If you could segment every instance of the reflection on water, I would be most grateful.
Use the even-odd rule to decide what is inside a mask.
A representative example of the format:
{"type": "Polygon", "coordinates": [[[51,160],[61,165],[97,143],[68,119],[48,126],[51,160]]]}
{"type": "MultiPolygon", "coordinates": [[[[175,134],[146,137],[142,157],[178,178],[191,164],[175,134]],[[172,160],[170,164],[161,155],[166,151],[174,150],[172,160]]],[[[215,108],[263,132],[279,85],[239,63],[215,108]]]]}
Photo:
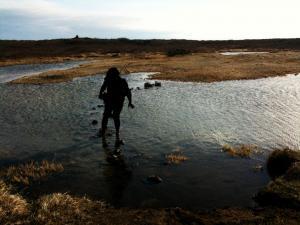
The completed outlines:
{"type": "MultiPolygon", "coordinates": [[[[103,75],[76,79],[72,82],[47,85],[14,85],[0,84],[0,141],[1,145],[0,166],[32,159],[40,160],[45,159],[62,162],[65,168],[64,172],[27,190],[28,195],[34,197],[38,195],[54,192],[67,192],[77,195],[86,195],[96,199],[103,199],[117,206],[165,206],[179,206],[193,209],[215,207],[223,207],[228,205],[249,206],[253,204],[252,195],[269,181],[265,171],[261,173],[253,173],[253,166],[264,163],[265,159],[271,148],[285,146],[295,148],[299,147],[300,129],[300,76],[292,76],[258,80],[221,82],[208,84],[197,83],[163,82],[162,87],[145,90],[136,90],[136,87],[143,87],[145,74],[133,74],[128,77],[129,86],[133,88],[134,110],[130,110],[125,107],[121,117],[122,124],[121,135],[126,142],[118,156],[113,154],[115,136],[107,137],[109,148],[104,150],[100,139],[95,137],[100,125],[94,127],[91,123],[95,118],[100,122],[103,108],[97,106],[103,103],[97,98],[103,75]],[[221,146],[226,143],[234,145],[239,144],[253,144],[263,147],[264,154],[255,156],[251,159],[235,159],[221,152],[221,146]],[[180,165],[164,166],[164,155],[179,148],[190,159],[180,165]],[[145,184],[144,179],[151,175],[159,175],[164,181],[157,185],[145,184]]],[[[113,122],[109,121],[109,128],[113,135],[113,122]]]]}
{"type": "Polygon", "coordinates": [[[84,61],[69,61],[69,62],[49,64],[37,64],[19,65],[0,67],[0,83],[5,83],[25,76],[37,74],[48,71],[53,70],[60,70],[69,69],[80,65],[84,61]]]}
{"type": "Polygon", "coordinates": [[[108,201],[115,206],[120,206],[120,203],[123,198],[123,193],[127,187],[131,179],[132,174],[131,170],[127,167],[126,161],[119,149],[111,150],[107,148],[104,149],[106,156],[106,160],[107,164],[103,170],[103,176],[106,180],[106,181],[108,188],[109,195],[108,197],[108,201]]]}
{"type": "Polygon", "coordinates": [[[227,56],[244,55],[248,55],[259,54],[267,54],[270,52],[224,52],[219,54],[227,56]]]}

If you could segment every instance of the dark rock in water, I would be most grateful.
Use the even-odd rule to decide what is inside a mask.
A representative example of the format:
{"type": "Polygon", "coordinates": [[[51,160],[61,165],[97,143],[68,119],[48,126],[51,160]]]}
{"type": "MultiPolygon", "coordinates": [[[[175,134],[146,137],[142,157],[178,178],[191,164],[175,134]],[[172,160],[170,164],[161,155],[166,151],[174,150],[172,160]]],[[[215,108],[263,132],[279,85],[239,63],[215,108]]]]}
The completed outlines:
{"type": "Polygon", "coordinates": [[[141,88],[139,87],[137,87],[136,90],[141,90],[141,88]]]}
{"type": "Polygon", "coordinates": [[[155,84],[153,84],[157,87],[161,87],[161,85],[162,87],[161,82],[155,81],[155,84]]]}
{"type": "Polygon", "coordinates": [[[96,110],[95,106],[94,108],[93,106],[92,110],[96,110]]]}
{"type": "Polygon", "coordinates": [[[97,105],[98,108],[100,108],[104,107],[104,105],[97,105]]]}
{"type": "Polygon", "coordinates": [[[267,164],[267,169],[269,174],[273,179],[278,177],[286,173],[289,168],[296,162],[300,162],[300,152],[296,151],[293,151],[289,149],[284,149],[282,150],[276,150],[272,152],[268,159],[267,164]]]}
{"type": "Polygon", "coordinates": [[[98,123],[98,121],[97,120],[93,120],[92,123],[92,125],[97,125],[98,123]]]}
{"type": "Polygon", "coordinates": [[[144,82],[144,87],[145,89],[152,88],[154,85],[148,82],[146,82],[145,84],[144,82]]]}
{"type": "Polygon", "coordinates": [[[160,179],[160,177],[156,175],[152,175],[152,176],[147,177],[147,182],[151,183],[152,184],[158,184],[162,182],[163,181],[161,177],[160,179]]]}

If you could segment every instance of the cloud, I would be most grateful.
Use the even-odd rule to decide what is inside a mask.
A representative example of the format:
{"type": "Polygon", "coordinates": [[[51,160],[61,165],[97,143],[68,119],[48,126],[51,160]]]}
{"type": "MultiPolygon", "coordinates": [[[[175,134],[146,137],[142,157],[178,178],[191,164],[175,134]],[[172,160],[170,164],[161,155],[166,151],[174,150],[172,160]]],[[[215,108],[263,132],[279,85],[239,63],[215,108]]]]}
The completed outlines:
{"type": "Polygon", "coordinates": [[[300,2],[296,0],[243,0],[184,0],[150,0],[109,0],[92,0],[86,1],[80,0],[0,0],[0,39],[37,39],[73,37],[75,35],[105,38],[125,37],[134,38],[175,38],[198,39],[227,39],[300,37],[300,31],[297,27],[300,15],[297,11],[300,7],[300,2]]]}
{"type": "Polygon", "coordinates": [[[6,1],[0,0],[0,39],[42,39],[68,37],[72,37],[77,34],[81,36],[112,38],[122,37],[141,38],[146,38],[153,37],[157,35],[164,36],[164,32],[155,33],[155,31],[139,29],[130,29],[130,25],[139,18],[123,15],[112,15],[104,10],[81,10],[68,8],[59,4],[43,0],[30,0],[6,1]]]}

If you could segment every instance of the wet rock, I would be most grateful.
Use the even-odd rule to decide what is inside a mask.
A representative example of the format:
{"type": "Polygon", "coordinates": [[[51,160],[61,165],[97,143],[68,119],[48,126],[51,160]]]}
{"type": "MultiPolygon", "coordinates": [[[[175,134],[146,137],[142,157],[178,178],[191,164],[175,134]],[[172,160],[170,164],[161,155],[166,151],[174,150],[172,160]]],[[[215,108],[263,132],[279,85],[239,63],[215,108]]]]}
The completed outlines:
{"type": "Polygon", "coordinates": [[[262,165],[256,165],[253,167],[253,171],[256,172],[262,172],[264,168],[263,167],[262,165]]]}
{"type": "Polygon", "coordinates": [[[92,125],[97,125],[98,123],[98,121],[97,120],[93,120],[92,123],[92,125]]]}
{"type": "Polygon", "coordinates": [[[294,151],[287,148],[286,149],[280,150],[276,150],[272,152],[267,161],[267,168],[268,172],[272,179],[274,179],[280,176],[285,174],[290,167],[296,162],[300,162],[300,151],[294,151]]]}
{"type": "Polygon", "coordinates": [[[93,106],[92,110],[96,110],[95,106],[94,108],[93,106]]]}
{"type": "Polygon", "coordinates": [[[161,82],[155,81],[155,82],[154,86],[159,87],[161,87],[161,85],[162,87],[161,82]]]}
{"type": "Polygon", "coordinates": [[[139,87],[137,87],[136,90],[141,90],[141,88],[139,87]]]}
{"type": "Polygon", "coordinates": [[[144,88],[146,89],[151,88],[155,85],[148,82],[146,82],[145,84],[144,82],[144,88]]]}
{"type": "Polygon", "coordinates": [[[98,108],[103,108],[105,106],[103,105],[97,105],[98,108]]]}
{"type": "Polygon", "coordinates": [[[163,181],[161,177],[160,179],[160,177],[156,175],[152,175],[152,176],[147,177],[147,182],[151,183],[152,184],[158,184],[162,182],[163,181]]]}

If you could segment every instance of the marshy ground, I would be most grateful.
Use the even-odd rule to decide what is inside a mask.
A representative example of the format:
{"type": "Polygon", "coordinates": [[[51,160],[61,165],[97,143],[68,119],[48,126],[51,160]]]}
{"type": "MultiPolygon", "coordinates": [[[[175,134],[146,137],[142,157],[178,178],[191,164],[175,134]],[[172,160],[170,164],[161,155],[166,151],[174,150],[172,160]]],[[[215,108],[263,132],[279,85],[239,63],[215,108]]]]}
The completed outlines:
{"type": "MultiPolygon", "coordinates": [[[[188,211],[180,208],[158,209],[133,209],[125,208],[117,209],[101,201],[90,200],[89,198],[72,196],[68,194],[56,193],[42,196],[33,201],[28,201],[18,193],[14,187],[0,180],[0,222],[3,224],[93,224],[116,224],[114,225],[137,224],[161,225],[174,224],[180,225],[187,224],[202,224],[206,225],[221,224],[246,224],[250,225],[259,224],[282,225],[288,224],[293,225],[299,224],[300,218],[299,210],[300,204],[300,187],[299,183],[300,179],[300,158],[299,151],[294,151],[287,149],[274,151],[269,158],[268,163],[269,173],[284,164],[281,175],[279,175],[257,194],[256,199],[265,207],[258,207],[250,209],[242,208],[228,208],[218,209],[211,211],[188,211]]],[[[31,168],[39,164],[31,162],[27,166],[21,165],[19,169],[14,170],[16,174],[20,175],[19,171],[24,171],[24,168],[31,168]]],[[[47,170],[51,163],[43,161],[38,168],[47,170]]],[[[51,167],[57,167],[53,162],[51,167]]]]}
{"type": "MultiPolygon", "coordinates": [[[[92,60],[78,67],[66,70],[54,71],[50,71],[37,75],[25,77],[11,82],[19,85],[22,83],[35,84],[64,82],[70,80],[76,77],[88,76],[105,73],[110,66],[115,66],[121,69],[124,74],[136,72],[159,72],[153,76],[153,79],[157,79],[179,81],[208,82],[231,80],[256,79],[261,78],[279,76],[283,76],[287,74],[298,74],[300,71],[300,52],[292,51],[279,51],[261,54],[233,55],[223,55],[219,53],[196,53],[180,56],[169,57],[162,53],[120,54],[114,55],[110,54],[106,55],[92,55],[91,57],[83,56],[83,58],[72,58],[75,59],[92,60]]],[[[64,58],[46,58],[31,59],[25,60],[8,60],[11,64],[29,62],[31,63],[52,62],[56,60],[63,62],[64,58]]]]}
{"type": "MultiPolygon", "coordinates": [[[[54,70],[22,78],[0,86],[1,125],[0,134],[2,144],[1,148],[0,213],[0,223],[7,224],[168,224],[299,224],[299,167],[298,152],[283,157],[288,166],[270,181],[264,168],[267,150],[287,144],[296,149],[298,145],[299,111],[299,77],[295,76],[238,82],[226,82],[206,84],[163,82],[160,89],[140,90],[147,76],[132,74],[127,77],[133,89],[138,110],[133,113],[124,110],[124,121],[130,121],[123,131],[129,135],[122,155],[116,158],[112,153],[101,150],[99,142],[91,135],[96,134],[96,126],[91,127],[92,121],[99,118],[102,108],[98,108],[96,99],[99,86],[103,80],[102,74],[111,66],[118,66],[124,74],[143,71],[159,73],[151,77],[160,80],[209,82],[231,80],[244,80],[300,73],[300,53],[297,48],[298,40],[288,41],[263,41],[251,42],[255,47],[248,46],[249,42],[210,42],[204,43],[179,41],[178,47],[188,46],[187,54],[170,57],[166,54],[169,44],[158,42],[156,48],[147,42],[132,42],[120,39],[124,46],[104,43],[100,52],[98,43],[87,46],[85,40],[63,40],[61,49],[55,43],[52,51],[46,51],[53,42],[11,42],[0,46],[1,66],[88,60],[78,67],[65,70],[54,70]],[[151,174],[161,173],[164,180],[159,186],[145,186],[144,179],[151,174]],[[219,53],[229,51],[256,51],[269,53],[240,55],[223,55],[219,53]],[[256,199],[260,207],[250,207],[253,203],[251,196],[257,193],[256,199]],[[263,146],[264,155],[256,155],[256,146],[263,146]],[[34,162],[17,164],[33,158],[38,159],[40,163],[34,162]],[[55,158],[63,162],[59,163],[43,161],[55,158]],[[183,209],[187,205],[191,211],[171,207],[181,205],[183,209]],[[258,164],[259,173],[253,173],[252,168],[258,164]],[[240,208],[224,208],[224,205],[236,205],[240,208]],[[257,145],[244,145],[239,143],[253,143],[257,145]],[[145,50],[140,53],[138,45],[145,50]],[[179,145],[183,151],[176,151],[179,145]],[[119,48],[121,53],[114,53],[119,48]],[[211,211],[204,211],[204,206],[211,211]],[[72,80],[77,77],[85,78],[72,80]],[[90,197],[83,197],[88,193],[90,197]],[[216,207],[221,209],[211,210],[216,207]]],[[[270,173],[269,165],[271,157],[266,166],[270,173]]]]}

